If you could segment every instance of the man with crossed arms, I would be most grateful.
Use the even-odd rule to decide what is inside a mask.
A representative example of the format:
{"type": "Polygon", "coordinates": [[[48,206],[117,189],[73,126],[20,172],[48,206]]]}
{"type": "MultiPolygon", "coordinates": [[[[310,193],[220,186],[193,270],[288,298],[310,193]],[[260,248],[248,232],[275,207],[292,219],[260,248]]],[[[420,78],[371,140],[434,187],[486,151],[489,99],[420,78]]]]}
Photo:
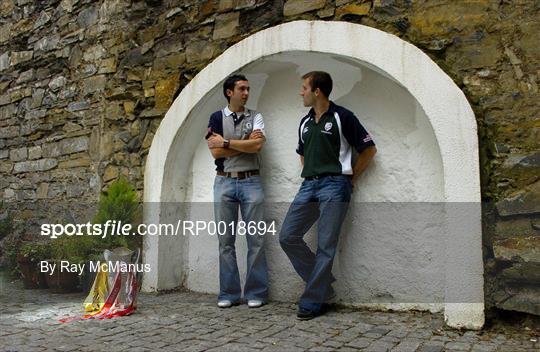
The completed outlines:
{"type": "MultiPolygon", "coordinates": [[[[263,221],[263,208],[264,196],[259,171],[261,165],[259,153],[265,141],[263,119],[261,114],[245,107],[249,94],[249,82],[245,76],[236,74],[227,78],[223,85],[223,93],[228,102],[227,106],[211,115],[208,127],[207,142],[211,153],[215,160],[217,174],[214,185],[214,210],[216,223],[225,222],[225,234],[219,234],[219,272],[220,292],[218,298],[218,308],[228,308],[241,302],[241,288],[235,248],[235,232],[237,228],[239,207],[244,222],[258,224],[263,221]],[[230,225],[234,223],[234,231],[230,225]]],[[[266,303],[268,295],[267,265],[264,250],[264,233],[246,234],[248,248],[246,281],[244,288],[244,296],[250,308],[257,308],[266,303]]]]}

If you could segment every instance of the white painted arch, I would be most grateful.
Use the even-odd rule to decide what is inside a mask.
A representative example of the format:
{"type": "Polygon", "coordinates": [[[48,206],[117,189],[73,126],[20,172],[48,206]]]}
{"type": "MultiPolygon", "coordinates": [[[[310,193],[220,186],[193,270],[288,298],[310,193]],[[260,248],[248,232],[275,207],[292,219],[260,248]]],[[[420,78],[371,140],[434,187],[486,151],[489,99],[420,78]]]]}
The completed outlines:
{"type": "MultiPolygon", "coordinates": [[[[214,96],[222,81],[230,74],[268,57],[290,53],[314,53],[335,55],[362,63],[405,89],[415,100],[430,124],[439,149],[442,171],[442,200],[447,204],[468,203],[468,207],[449,207],[445,212],[446,242],[442,244],[446,265],[444,294],[446,298],[444,308],[446,321],[449,326],[476,329],[483,327],[484,319],[479,170],[476,120],[464,95],[448,76],[421,50],[393,35],[365,26],[343,22],[297,21],[284,24],[261,31],[232,46],[205,68],[184,88],[167,113],[154,137],[146,163],[144,193],[146,223],[166,223],[179,218],[179,210],[163,205],[189,200],[190,187],[187,181],[198,175],[191,176],[194,153],[200,144],[200,133],[193,118],[214,96]],[[467,216],[460,214],[466,208],[467,216]]],[[[190,267],[187,263],[189,255],[185,238],[146,236],[143,260],[151,265],[152,271],[144,275],[143,290],[152,291],[172,288],[184,284],[190,267]]]]}

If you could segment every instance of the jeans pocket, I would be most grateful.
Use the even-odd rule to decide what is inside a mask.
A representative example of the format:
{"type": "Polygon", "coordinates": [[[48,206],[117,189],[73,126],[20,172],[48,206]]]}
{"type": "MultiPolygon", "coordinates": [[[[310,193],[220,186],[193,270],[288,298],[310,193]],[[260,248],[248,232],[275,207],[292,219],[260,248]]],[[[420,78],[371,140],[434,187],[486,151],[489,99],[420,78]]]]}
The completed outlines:
{"type": "Polygon", "coordinates": [[[222,184],[223,184],[224,181],[226,177],[224,176],[216,175],[214,182],[214,188],[222,184]]]}
{"type": "Polygon", "coordinates": [[[350,177],[346,175],[341,175],[337,176],[329,176],[329,182],[332,186],[333,187],[340,190],[340,192],[348,193],[352,193],[352,182],[350,177]]]}
{"type": "Polygon", "coordinates": [[[261,179],[260,175],[254,175],[245,179],[246,184],[247,183],[251,183],[255,184],[259,183],[259,184],[261,183],[261,179]]]}

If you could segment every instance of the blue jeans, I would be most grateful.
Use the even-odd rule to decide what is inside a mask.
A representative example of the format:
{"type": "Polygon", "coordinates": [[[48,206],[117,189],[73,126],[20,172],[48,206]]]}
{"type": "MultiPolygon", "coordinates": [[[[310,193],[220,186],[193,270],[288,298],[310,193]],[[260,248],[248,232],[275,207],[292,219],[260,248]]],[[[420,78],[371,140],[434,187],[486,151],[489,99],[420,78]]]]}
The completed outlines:
{"type": "MultiPolygon", "coordinates": [[[[242,219],[246,224],[251,221],[257,223],[263,221],[264,197],[260,176],[253,176],[243,179],[238,179],[221,176],[216,176],[214,184],[214,211],[216,224],[222,221],[226,223],[225,233],[218,235],[219,241],[219,269],[220,291],[218,299],[223,300],[239,301],[241,297],[241,288],[235,248],[235,232],[230,225],[231,223],[236,230],[238,221],[238,211],[241,211],[242,219]]],[[[264,234],[258,234],[252,235],[246,234],[248,250],[247,259],[247,271],[244,292],[244,299],[266,301],[268,296],[268,284],[267,265],[264,250],[264,234]]]]}
{"type": "Polygon", "coordinates": [[[294,200],[289,209],[282,226],[279,239],[281,247],[289,258],[294,268],[306,284],[305,290],[300,300],[300,308],[319,311],[323,303],[332,290],[331,283],[335,280],[331,272],[341,227],[347,211],[352,191],[352,185],[349,177],[343,175],[339,176],[328,176],[313,180],[304,180],[294,200]],[[303,239],[304,235],[310,228],[318,220],[318,244],[316,254],[311,251],[303,239]]]}

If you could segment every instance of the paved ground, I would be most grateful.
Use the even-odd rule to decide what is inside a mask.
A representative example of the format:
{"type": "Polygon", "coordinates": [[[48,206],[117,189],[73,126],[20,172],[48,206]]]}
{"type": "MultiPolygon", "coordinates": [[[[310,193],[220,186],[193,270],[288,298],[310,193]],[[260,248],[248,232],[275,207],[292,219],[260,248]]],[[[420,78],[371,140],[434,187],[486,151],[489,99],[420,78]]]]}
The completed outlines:
{"type": "Polygon", "coordinates": [[[356,350],[375,351],[540,351],[539,332],[520,324],[499,323],[481,332],[461,332],[443,327],[442,316],[425,313],[411,312],[405,313],[377,312],[341,308],[322,317],[304,322],[295,320],[295,305],[273,302],[259,309],[248,309],[246,305],[222,310],[215,307],[215,296],[186,292],[179,292],[161,295],[140,295],[138,312],[131,316],[103,321],[89,320],[60,324],[57,319],[82,313],[83,294],[52,294],[45,290],[22,290],[20,282],[11,283],[4,281],[0,283],[0,351],[161,351],[352,351],[356,350]]]}

